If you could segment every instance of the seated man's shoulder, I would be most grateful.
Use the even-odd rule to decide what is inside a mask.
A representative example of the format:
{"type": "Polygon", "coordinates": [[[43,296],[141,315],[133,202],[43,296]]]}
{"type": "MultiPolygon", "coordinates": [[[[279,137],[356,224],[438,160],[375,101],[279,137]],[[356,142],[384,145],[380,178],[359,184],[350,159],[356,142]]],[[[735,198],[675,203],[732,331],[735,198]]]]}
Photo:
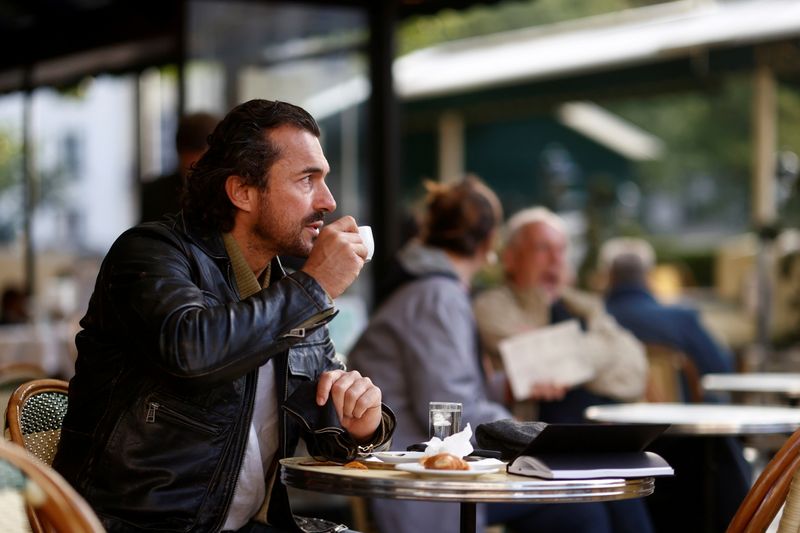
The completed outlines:
{"type": "Polygon", "coordinates": [[[491,312],[492,309],[503,308],[514,304],[514,297],[513,293],[509,287],[504,285],[494,287],[485,289],[476,294],[473,298],[473,306],[476,311],[480,310],[491,312]]]}
{"type": "Polygon", "coordinates": [[[605,308],[603,300],[600,296],[574,288],[568,287],[563,290],[561,297],[568,309],[580,315],[585,316],[601,313],[605,313],[605,308]]]}
{"type": "Polygon", "coordinates": [[[169,224],[165,222],[145,222],[131,228],[122,233],[114,242],[109,252],[109,256],[113,257],[128,256],[139,256],[143,255],[167,253],[171,250],[185,254],[186,240],[174,226],[169,224]]]}
{"type": "Polygon", "coordinates": [[[659,304],[652,307],[652,313],[671,320],[678,322],[678,321],[686,323],[691,322],[699,322],[699,318],[700,316],[698,310],[689,306],[677,304],[659,304]]]}

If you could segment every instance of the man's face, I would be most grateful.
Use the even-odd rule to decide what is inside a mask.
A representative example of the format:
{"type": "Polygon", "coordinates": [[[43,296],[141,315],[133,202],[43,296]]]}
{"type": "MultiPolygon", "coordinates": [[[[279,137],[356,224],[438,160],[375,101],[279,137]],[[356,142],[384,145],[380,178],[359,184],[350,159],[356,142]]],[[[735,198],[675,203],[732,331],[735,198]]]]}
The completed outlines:
{"type": "Polygon", "coordinates": [[[536,222],[521,228],[513,243],[504,254],[504,266],[513,283],[518,287],[524,289],[536,287],[542,290],[551,303],[558,299],[567,280],[568,275],[566,261],[567,240],[565,235],[558,229],[544,222],[536,222]]]}
{"type": "Polygon", "coordinates": [[[323,224],[323,215],[336,209],[336,203],[325,182],[325,178],[329,171],[329,165],[324,155],[318,139],[311,133],[293,126],[282,126],[270,132],[270,138],[280,149],[280,158],[269,171],[266,189],[260,194],[261,199],[253,232],[262,246],[273,255],[308,256],[323,224]]]}

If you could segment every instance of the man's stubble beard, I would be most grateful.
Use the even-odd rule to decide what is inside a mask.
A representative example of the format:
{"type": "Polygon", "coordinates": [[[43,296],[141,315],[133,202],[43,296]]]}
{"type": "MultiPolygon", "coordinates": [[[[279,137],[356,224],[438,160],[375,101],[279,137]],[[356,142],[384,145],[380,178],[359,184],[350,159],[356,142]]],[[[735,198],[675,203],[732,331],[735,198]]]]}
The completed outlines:
{"type": "Polygon", "coordinates": [[[310,254],[317,236],[312,237],[309,243],[305,242],[303,233],[308,225],[324,219],[324,212],[315,212],[303,219],[297,228],[289,228],[292,224],[286,221],[268,216],[272,206],[267,202],[259,217],[256,225],[253,230],[259,242],[269,243],[275,248],[277,255],[283,255],[306,258],[310,254]],[[290,231],[288,235],[281,232],[284,228],[290,231]]]}

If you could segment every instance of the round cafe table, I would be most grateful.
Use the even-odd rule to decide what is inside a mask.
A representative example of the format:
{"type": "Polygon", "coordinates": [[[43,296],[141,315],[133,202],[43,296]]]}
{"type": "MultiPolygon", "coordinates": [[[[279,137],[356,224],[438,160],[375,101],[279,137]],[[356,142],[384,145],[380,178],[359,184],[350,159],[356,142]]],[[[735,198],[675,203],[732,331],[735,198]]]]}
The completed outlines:
{"type": "Polygon", "coordinates": [[[590,406],[585,412],[585,417],[590,420],[602,422],[633,423],[667,423],[671,426],[665,431],[665,435],[681,435],[685,436],[698,435],[728,435],[735,436],[780,433],[790,433],[800,427],[800,410],[787,407],[750,405],[660,403],[631,403],[590,406]]]}
{"type": "Polygon", "coordinates": [[[704,501],[703,510],[704,532],[717,532],[720,524],[714,525],[714,517],[718,507],[713,496],[719,488],[715,474],[717,459],[713,451],[715,438],[727,436],[731,437],[773,434],[790,434],[800,427],[800,409],[776,406],[716,404],[646,403],[628,403],[591,406],[583,413],[587,419],[599,422],[622,423],[666,423],[671,424],[663,435],[681,438],[701,438],[704,459],[702,472],[704,501]]]}
{"type": "Polygon", "coordinates": [[[773,372],[771,373],[713,373],[704,375],[701,382],[702,388],[707,391],[743,393],[769,393],[781,395],[789,400],[792,404],[796,404],[800,398],[800,373],[793,373],[773,372]]]}
{"type": "Polygon", "coordinates": [[[421,476],[387,467],[367,470],[345,468],[339,465],[320,463],[309,457],[296,457],[281,460],[281,480],[285,485],[299,489],[353,496],[418,500],[441,502],[460,502],[461,510],[460,532],[476,532],[476,504],[490,502],[539,503],[562,503],[619,500],[648,496],[654,492],[654,481],[652,477],[623,479],[619,478],[556,481],[509,474],[504,471],[467,478],[429,475],[421,476]]]}

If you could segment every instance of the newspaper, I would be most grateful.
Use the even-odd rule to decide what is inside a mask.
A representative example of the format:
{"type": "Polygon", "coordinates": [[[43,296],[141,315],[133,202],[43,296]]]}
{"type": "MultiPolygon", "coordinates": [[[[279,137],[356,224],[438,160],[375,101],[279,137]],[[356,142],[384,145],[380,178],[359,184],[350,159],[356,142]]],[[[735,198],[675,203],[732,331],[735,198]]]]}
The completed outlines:
{"type": "Polygon", "coordinates": [[[577,320],[570,320],[553,325],[541,328],[509,337],[499,343],[499,350],[514,398],[518,401],[528,399],[533,385],[538,382],[549,382],[562,385],[572,386],[586,382],[594,377],[594,369],[586,356],[585,343],[585,336],[577,320]]]}

